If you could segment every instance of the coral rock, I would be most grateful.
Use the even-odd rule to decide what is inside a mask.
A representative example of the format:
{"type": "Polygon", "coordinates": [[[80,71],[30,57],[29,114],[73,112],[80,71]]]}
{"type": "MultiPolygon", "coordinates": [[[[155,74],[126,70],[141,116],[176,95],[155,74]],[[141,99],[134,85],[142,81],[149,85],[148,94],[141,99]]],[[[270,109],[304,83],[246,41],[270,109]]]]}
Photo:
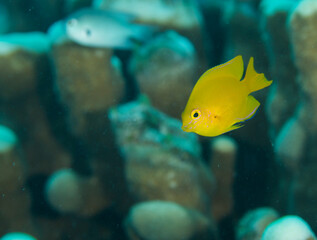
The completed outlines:
{"type": "Polygon", "coordinates": [[[316,237],[312,231],[309,225],[301,218],[297,216],[295,216],[289,215],[291,216],[286,216],[274,221],[270,224],[268,225],[263,234],[262,239],[263,240],[316,240],[316,237]]]}
{"type": "Polygon", "coordinates": [[[260,208],[247,212],[240,220],[236,228],[236,239],[239,240],[261,240],[262,236],[263,233],[265,229],[269,224],[277,219],[279,215],[274,209],[270,208],[266,208],[262,207],[264,208],[260,208]]]}
{"type": "Polygon", "coordinates": [[[212,204],[212,213],[215,220],[220,220],[225,217],[231,214],[233,207],[233,185],[235,164],[237,151],[237,143],[231,138],[227,136],[221,136],[213,139],[211,147],[212,155],[212,159],[210,160],[211,168],[215,178],[216,182],[216,187],[215,191],[213,195],[212,204]]]}
{"type": "Polygon", "coordinates": [[[26,176],[22,157],[19,153],[17,136],[10,129],[4,126],[0,126],[0,167],[1,171],[0,186],[1,191],[0,206],[0,218],[3,224],[0,227],[0,234],[3,234],[9,231],[23,231],[29,233],[35,233],[35,229],[32,220],[32,216],[30,210],[31,198],[25,182],[26,180],[26,176]]]}
{"type": "MultiPolygon", "coordinates": [[[[125,84],[121,72],[121,67],[120,60],[113,55],[112,49],[102,49],[83,47],[68,41],[63,38],[65,33],[59,32],[60,24],[57,24],[53,27],[58,29],[50,29],[51,37],[53,40],[53,60],[55,68],[57,90],[61,101],[66,108],[69,114],[69,126],[73,134],[79,136],[84,136],[89,133],[89,128],[92,124],[92,120],[98,115],[100,117],[104,116],[109,108],[119,103],[123,97],[125,84]]],[[[96,131],[102,132],[103,128],[96,131]]]]}
{"type": "Polygon", "coordinates": [[[129,237],[133,240],[139,239],[152,240],[178,240],[201,239],[214,239],[206,236],[208,235],[202,236],[202,232],[208,232],[208,228],[211,226],[207,218],[197,212],[191,211],[179,205],[172,202],[160,201],[152,201],[148,202],[144,202],[133,206],[126,220],[126,226],[129,237]]]}
{"type": "Polygon", "coordinates": [[[287,25],[287,20],[292,10],[296,4],[296,1],[285,0],[281,1],[265,0],[261,2],[261,9],[263,13],[263,18],[265,34],[263,38],[266,42],[269,55],[269,66],[274,82],[269,94],[268,101],[266,107],[268,119],[271,125],[270,133],[272,138],[275,138],[282,126],[293,113],[296,104],[298,100],[298,87],[296,81],[296,69],[292,58],[291,47],[287,25]]]}
{"type": "Polygon", "coordinates": [[[280,186],[279,192],[287,213],[295,213],[301,216],[311,225],[313,229],[317,229],[315,218],[317,211],[311,204],[311,200],[317,197],[316,184],[316,161],[317,153],[315,145],[317,137],[317,86],[316,81],[317,55],[315,50],[317,47],[317,29],[316,25],[317,15],[317,5],[316,1],[304,0],[297,5],[290,17],[290,25],[291,41],[293,45],[294,53],[294,60],[298,70],[297,78],[299,85],[300,97],[295,110],[293,114],[284,125],[277,138],[276,151],[277,149],[277,159],[281,160],[282,165],[284,168],[280,175],[280,186]],[[287,189],[283,184],[287,183],[287,189]],[[288,199],[283,199],[286,195],[288,199]]]}
{"type": "Polygon", "coordinates": [[[135,52],[130,65],[131,72],[136,78],[140,92],[147,95],[154,107],[175,118],[180,118],[195,82],[198,78],[198,64],[194,47],[189,40],[173,31],[170,31],[160,35],[139,49],[135,52]]]}
{"type": "Polygon", "coordinates": [[[28,234],[24,233],[17,232],[14,232],[6,234],[0,238],[0,240],[35,240],[37,239],[32,236],[28,234]]]}
{"type": "Polygon", "coordinates": [[[54,208],[62,213],[75,213],[81,215],[87,216],[91,216],[97,213],[111,204],[111,202],[104,194],[100,182],[96,178],[92,177],[82,177],[70,169],[64,169],[56,172],[50,177],[46,185],[46,196],[49,202],[54,208]]]}
{"type": "Polygon", "coordinates": [[[0,99],[9,100],[16,98],[34,91],[37,86],[38,70],[39,63],[42,59],[44,54],[49,50],[49,41],[45,34],[35,32],[33,33],[19,33],[4,35],[0,37],[0,66],[1,70],[0,75],[0,85],[4,87],[0,87],[0,99]]]}
{"type": "Polygon", "coordinates": [[[125,158],[125,172],[129,187],[132,194],[138,201],[152,200],[157,199],[173,201],[184,206],[208,212],[210,195],[213,188],[213,182],[209,172],[201,162],[200,153],[200,148],[196,135],[186,133],[181,130],[181,122],[170,118],[145,103],[132,102],[114,109],[110,112],[110,119],[112,123],[118,144],[125,158]]]}
{"type": "Polygon", "coordinates": [[[0,73],[0,108],[3,115],[1,120],[11,126],[21,138],[21,143],[26,153],[26,158],[28,166],[28,174],[47,174],[61,167],[67,167],[70,163],[70,158],[68,154],[58,142],[53,134],[42,100],[40,96],[49,85],[50,73],[47,55],[50,48],[49,38],[43,33],[33,32],[35,33],[20,33],[8,34],[0,37],[0,66],[2,70],[0,73]]]}

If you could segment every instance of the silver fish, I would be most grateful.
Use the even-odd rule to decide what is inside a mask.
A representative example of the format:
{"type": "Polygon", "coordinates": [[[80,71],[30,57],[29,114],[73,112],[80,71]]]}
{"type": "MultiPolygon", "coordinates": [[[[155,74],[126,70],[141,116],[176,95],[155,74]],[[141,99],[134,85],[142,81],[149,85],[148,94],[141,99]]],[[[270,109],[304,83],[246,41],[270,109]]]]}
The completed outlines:
{"type": "Polygon", "coordinates": [[[133,23],[135,16],[119,12],[88,8],[84,8],[70,15],[66,20],[66,32],[69,38],[75,42],[84,46],[114,48],[129,49],[134,47],[137,42],[143,41],[153,33],[155,27],[133,23]]]}

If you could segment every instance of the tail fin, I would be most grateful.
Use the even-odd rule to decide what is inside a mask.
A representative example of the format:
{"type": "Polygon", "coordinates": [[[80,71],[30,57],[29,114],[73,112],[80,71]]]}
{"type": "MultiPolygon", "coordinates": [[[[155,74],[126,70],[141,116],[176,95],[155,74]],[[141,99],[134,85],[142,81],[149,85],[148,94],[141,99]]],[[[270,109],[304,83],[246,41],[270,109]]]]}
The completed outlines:
{"type": "Polygon", "coordinates": [[[135,23],[135,24],[130,25],[131,29],[131,34],[132,32],[131,38],[134,40],[142,42],[146,41],[152,37],[153,37],[154,34],[158,32],[159,28],[155,26],[151,25],[139,24],[135,23]]]}
{"type": "Polygon", "coordinates": [[[265,77],[263,73],[257,73],[254,68],[254,63],[253,65],[254,60],[252,56],[249,61],[245,76],[244,80],[241,82],[243,82],[248,85],[247,86],[249,90],[250,93],[253,92],[257,91],[271,85],[272,81],[268,81],[265,77]]]}

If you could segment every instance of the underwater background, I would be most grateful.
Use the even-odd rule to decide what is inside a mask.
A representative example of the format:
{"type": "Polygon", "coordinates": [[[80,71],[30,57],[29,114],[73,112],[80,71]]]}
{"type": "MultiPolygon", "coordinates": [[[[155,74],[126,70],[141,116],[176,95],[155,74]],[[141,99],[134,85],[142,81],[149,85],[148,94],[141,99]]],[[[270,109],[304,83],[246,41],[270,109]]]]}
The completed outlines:
{"type": "Polygon", "coordinates": [[[0,0],[0,240],[196,240],[314,240],[317,229],[317,8],[317,0],[83,0],[0,0]],[[252,95],[262,104],[256,115],[241,128],[217,137],[203,137],[182,131],[181,115],[196,81],[209,68],[226,62],[238,55],[242,55],[246,67],[250,57],[254,57],[255,69],[274,82],[271,86],[252,95]]]}

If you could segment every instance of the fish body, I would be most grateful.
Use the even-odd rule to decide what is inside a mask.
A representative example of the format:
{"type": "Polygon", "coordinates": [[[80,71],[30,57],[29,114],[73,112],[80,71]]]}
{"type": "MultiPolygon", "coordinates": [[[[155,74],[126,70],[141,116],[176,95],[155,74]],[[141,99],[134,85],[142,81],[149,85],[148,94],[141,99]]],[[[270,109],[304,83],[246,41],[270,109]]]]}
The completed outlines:
{"type": "Polygon", "coordinates": [[[70,15],[66,20],[66,32],[68,37],[75,42],[82,45],[92,47],[99,47],[114,48],[129,49],[135,46],[135,42],[141,41],[150,35],[153,31],[150,26],[136,24],[134,23],[135,17],[129,14],[119,12],[88,8],[84,8],[70,15]]]}
{"type": "Polygon", "coordinates": [[[217,136],[241,127],[243,122],[251,118],[256,112],[260,104],[250,93],[257,91],[270,85],[273,81],[268,81],[265,77],[263,73],[259,74],[254,69],[252,56],[250,59],[246,73],[245,78],[241,80],[244,70],[242,57],[238,56],[228,62],[213,68],[204,73],[197,82],[193,89],[186,106],[182,114],[182,129],[187,132],[194,132],[203,136],[217,136]]]}

